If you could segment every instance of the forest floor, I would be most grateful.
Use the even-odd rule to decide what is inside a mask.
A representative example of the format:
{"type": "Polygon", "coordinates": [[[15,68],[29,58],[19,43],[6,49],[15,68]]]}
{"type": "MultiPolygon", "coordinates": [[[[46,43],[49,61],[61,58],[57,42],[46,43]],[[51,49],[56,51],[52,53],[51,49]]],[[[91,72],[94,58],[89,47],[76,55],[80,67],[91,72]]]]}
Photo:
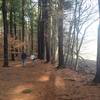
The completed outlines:
{"type": "Polygon", "coordinates": [[[55,66],[52,65],[48,63],[41,63],[38,59],[33,66],[31,62],[32,61],[28,61],[26,65],[26,66],[23,67],[20,62],[13,62],[15,63],[10,62],[10,66],[12,67],[7,68],[3,68],[1,63],[0,65],[0,100],[100,100],[100,85],[97,85],[87,84],[87,80],[88,81],[90,77],[89,75],[81,74],[78,73],[69,69],[56,70],[55,66]]]}

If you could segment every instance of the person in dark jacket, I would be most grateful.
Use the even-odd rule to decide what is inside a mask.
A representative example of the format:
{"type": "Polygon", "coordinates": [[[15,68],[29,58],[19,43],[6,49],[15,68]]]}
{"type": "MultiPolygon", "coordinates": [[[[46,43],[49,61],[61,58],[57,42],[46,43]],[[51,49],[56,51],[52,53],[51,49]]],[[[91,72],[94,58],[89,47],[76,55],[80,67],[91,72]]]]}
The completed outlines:
{"type": "Polygon", "coordinates": [[[26,62],[27,56],[25,52],[24,52],[22,52],[21,57],[22,63],[24,67],[26,62]]]}

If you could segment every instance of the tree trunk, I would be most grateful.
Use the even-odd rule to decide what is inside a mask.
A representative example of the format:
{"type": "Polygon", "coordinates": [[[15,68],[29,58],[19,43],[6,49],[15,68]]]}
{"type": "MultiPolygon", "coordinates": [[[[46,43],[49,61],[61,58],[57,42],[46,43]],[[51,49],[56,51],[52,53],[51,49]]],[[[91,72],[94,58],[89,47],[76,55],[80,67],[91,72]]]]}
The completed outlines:
{"type": "Polygon", "coordinates": [[[41,2],[42,1],[38,0],[38,23],[37,34],[38,46],[38,59],[40,59],[40,22],[41,14],[40,10],[42,9],[40,9],[41,3],[41,2]]]}
{"type": "Polygon", "coordinates": [[[64,66],[64,61],[63,48],[63,2],[65,1],[61,0],[60,1],[59,8],[59,12],[58,25],[58,51],[59,61],[59,65],[58,63],[59,68],[65,67],[64,66]]]}
{"type": "MultiPolygon", "coordinates": [[[[13,37],[13,13],[12,8],[13,10],[12,5],[12,0],[10,3],[10,34],[12,39],[13,37]]],[[[13,51],[14,53],[14,48],[12,44],[11,49],[11,60],[14,61],[15,59],[14,54],[13,51]]]]}
{"type": "Polygon", "coordinates": [[[45,51],[44,46],[44,16],[43,12],[44,14],[43,2],[44,1],[40,0],[38,2],[39,11],[38,9],[39,13],[38,24],[38,58],[42,60],[44,60],[45,51]]]}
{"type": "Polygon", "coordinates": [[[31,54],[33,54],[33,41],[34,43],[33,38],[33,20],[31,16],[31,23],[30,21],[31,29],[31,54]]]}
{"type": "Polygon", "coordinates": [[[97,69],[95,77],[93,81],[96,83],[100,83],[100,22],[99,22],[98,35],[98,41],[97,54],[97,66],[96,64],[97,68],[96,71],[97,69]]]}
{"type": "Polygon", "coordinates": [[[44,9],[44,13],[43,14],[44,18],[43,19],[45,23],[44,24],[44,34],[45,38],[44,36],[45,40],[45,44],[46,50],[45,49],[46,53],[46,62],[49,62],[50,60],[50,45],[49,41],[50,43],[50,38],[49,33],[51,32],[48,32],[48,24],[49,26],[48,22],[48,18],[49,20],[48,15],[48,9],[46,8],[50,8],[48,6],[49,1],[48,3],[48,0],[45,0],[44,4],[43,5],[44,9]]]}
{"type": "Polygon", "coordinates": [[[48,27],[47,29],[48,24],[45,23],[45,40],[46,52],[46,62],[49,62],[50,60],[50,49],[49,38],[48,27]]]}
{"type": "MultiPolygon", "coordinates": [[[[24,42],[25,30],[25,21],[24,17],[25,13],[24,10],[25,4],[25,0],[22,0],[22,42],[24,42]]],[[[24,50],[24,46],[23,45],[22,50],[24,50]]]]}
{"type": "Polygon", "coordinates": [[[17,39],[16,28],[16,12],[14,10],[14,31],[15,39],[17,39]]]}
{"type": "Polygon", "coordinates": [[[41,21],[40,32],[40,42],[41,40],[40,49],[40,59],[43,60],[44,60],[45,51],[44,46],[44,21],[41,21]]]}
{"type": "Polygon", "coordinates": [[[8,63],[9,65],[8,60],[8,27],[7,14],[7,5],[6,4],[7,0],[2,0],[2,9],[3,17],[4,31],[4,62],[3,66],[6,67],[8,67],[8,63]]]}
{"type": "Polygon", "coordinates": [[[13,13],[12,8],[12,3],[11,1],[10,10],[10,34],[12,38],[13,36],[13,29],[12,31],[13,27],[13,19],[12,21],[13,17],[13,13]]]}
{"type": "Polygon", "coordinates": [[[42,4],[42,0],[38,0],[38,38],[37,36],[38,40],[38,58],[41,59],[41,31],[42,27],[41,29],[42,25],[40,24],[42,24],[41,20],[42,12],[42,8],[41,10],[42,4]]]}
{"type": "MultiPolygon", "coordinates": [[[[98,33],[98,39],[97,52],[97,66],[96,64],[97,68],[97,69],[95,77],[93,81],[96,83],[100,83],[100,20],[99,18],[99,22],[98,33]]],[[[99,10],[99,17],[100,15],[100,0],[98,0],[99,10]]]]}

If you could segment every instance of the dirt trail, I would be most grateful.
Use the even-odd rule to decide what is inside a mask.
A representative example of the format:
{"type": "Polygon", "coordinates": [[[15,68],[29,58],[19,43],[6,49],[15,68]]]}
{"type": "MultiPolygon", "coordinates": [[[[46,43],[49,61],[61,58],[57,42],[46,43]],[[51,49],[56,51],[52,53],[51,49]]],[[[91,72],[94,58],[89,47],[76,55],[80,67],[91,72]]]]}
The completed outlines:
{"type": "Polygon", "coordinates": [[[53,94],[54,94],[51,89],[53,89],[53,82],[51,82],[51,78],[52,67],[48,64],[42,64],[38,61],[39,62],[36,62],[34,66],[30,63],[32,62],[28,62],[25,67],[21,67],[23,66],[19,63],[20,64],[11,64],[14,65],[10,68],[4,68],[0,67],[0,100],[54,100],[53,94]],[[23,93],[23,92],[25,89],[31,91],[30,93],[23,93]]]}
{"type": "Polygon", "coordinates": [[[39,61],[37,61],[34,66],[30,63],[32,62],[27,62],[26,66],[24,68],[20,63],[20,62],[15,63],[11,63],[11,67],[9,68],[4,68],[0,67],[0,100],[100,100],[100,85],[96,86],[91,86],[83,84],[85,79],[85,77],[81,75],[79,75],[75,72],[68,69],[60,70],[59,71],[55,70],[54,66],[53,66],[50,64],[46,64],[42,63],[39,61]]]}

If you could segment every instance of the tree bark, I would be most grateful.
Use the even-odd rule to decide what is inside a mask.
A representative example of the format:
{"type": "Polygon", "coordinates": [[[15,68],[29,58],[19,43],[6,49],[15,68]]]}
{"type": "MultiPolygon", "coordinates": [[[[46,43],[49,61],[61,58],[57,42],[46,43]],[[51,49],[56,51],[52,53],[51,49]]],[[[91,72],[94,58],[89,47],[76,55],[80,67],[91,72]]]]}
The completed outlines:
{"type": "MultiPolygon", "coordinates": [[[[13,13],[12,9],[13,11],[12,2],[11,0],[10,5],[10,35],[12,39],[14,35],[13,34],[13,13]]],[[[14,54],[13,51],[14,53],[14,48],[12,44],[11,49],[11,60],[14,61],[15,59],[14,54]]]]}
{"type": "Polygon", "coordinates": [[[64,61],[63,48],[63,2],[65,1],[61,0],[59,2],[59,11],[60,15],[59,13],[58,24],[58,51],[59,61],[58,59],[59,62],[58,67],[60,68],[64,67],[64,61]]]}
{"type": "Polygon", "coordinates": [[[16,12],[14,10],[14,31],[15,39],[17,39],[16,28],[16,12]]]}
{"type": "Polygon", "coordinates": [[[7,0],[2,0],[2,8],[3,18],[4,32],[4,62],[3,67],[8,67],[9,62],[8,61],[8,27],[7,14],[7,5],[6,4],[7,0]]]}
{"type": "Polygon", "coordinates": [[[44,40],[44,11],[43,4],[43,0],[39,0],[38,2],[39,12],[38,26],[38,58],[42,60],[44,60],[45,51],[44,40]]]}
{"type": "MultiPolygon", "coordinates": [[[[97,68],[97,69],[95,77],[93,81],[93,82],[98,83],[100,83],[100,20],[99,18],[99,22],[98,33],[98,40],[97,44],[98,42],[97,49],[97,66],[96,64],[97,68]]],[[[100,15],[100,0],[98,0],[99,12],[99,17],[100,15]]]]}
{"type": "Polygon", "coordinates": [[[37,41],[38,39],[38,59],[40,59],[40,51],[41,53],[40,48],[40,44],[41,46],[40,39],[40,24],[41,12],[41,8],[40,10],[41,4],[41,0],[38,0],[38,28],[36,29],[38,29],[37,33],[38,31],[37,39],[38,37],[37,41]]]}
{"type": "Polygon", "coordinates": [[[49,41],[50,43],[50,38],[49,34],[50,32],[48,30],[48,25],[49,27],[48,20],[49,20],[48,15],[49,17],[48,12],[48,7],[49,9],[48,2],[49,4],[48,0],[45,0],[44,5],[43,3],[44,11],[44,16],[43,14],[44,18],[43,18],[45,23],[44,24],[44,34],[45,38],[44,36],[45,40],[45,44],[46,50],[45,49],[46,53],[46,62],[49,62],[50,60],[50,45],[49,41]]]}
{"type": "MultiPolygon", "coordinates": [[[[34,43],[33,39],[34,35],[33,37],[33,19],[31,15],[31,23],[30,21],[31,29],[31,54],[33,54],[33,41],[34,43]]],[[[31,11],[31,13],[32,13],[32,12],[31,11]]]]}
{"type": "MultiPolygon", "coordinates": [[[[25,32],[25,21],[24,17],[25,13],[24,9],[25,5],[25,0],[22,0],[22,42],[24,42],[25,32]]],[[[22,52],[24,49],[24,45],[22,48],[22,52]]]]}

